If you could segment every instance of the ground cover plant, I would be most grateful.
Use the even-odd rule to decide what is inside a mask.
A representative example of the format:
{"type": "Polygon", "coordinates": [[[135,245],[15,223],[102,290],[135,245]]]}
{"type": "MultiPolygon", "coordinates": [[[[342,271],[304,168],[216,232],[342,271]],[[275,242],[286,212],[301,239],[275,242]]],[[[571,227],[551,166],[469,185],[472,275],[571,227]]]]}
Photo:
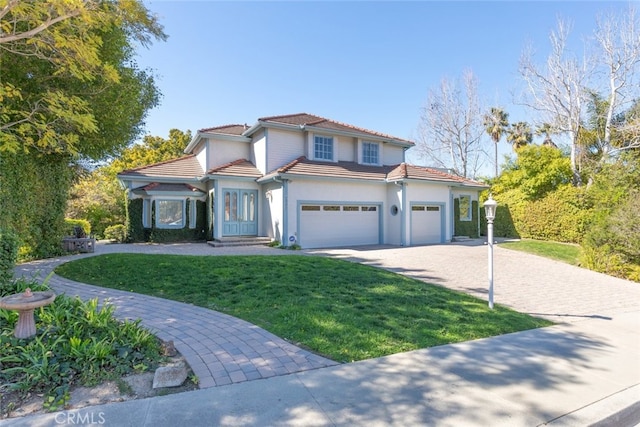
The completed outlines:
{"type": "Polygon", "coordinates": [[[510,249],[517,250],[537,255],[575,265],[579,265],[579,260],[581,253],[581,246],[555,242],[525,239],[517,241],[508,241],[500,244],[500,246],[510,249]]]}
{"type": "Polygon", "coordinates": [[[416,349],[497,335],[549,325],[548,321],[528,316],[500,306],[489,311],[486,301],[384,270],[343,260],[303,255],[275,256],[197,256],[130,254],[108,254],[69,262],[58,267],[56,273],[72,280],[181,301],[223,312],[246,320],[262,327],[283,338],[340,362],[360,360],[416,349]]]}
{"type": "MultiPolygon", "coordinates": [[[[59,294],[53,303],[35,311],[37,335],[27,339],[16,339],[13,334],[18,315],[15,311],[0,309],[0,408],[3,416],[20,406],[20,402],[31,394],[43,394],[43,407],[48,410],[62,409],[69,400],[70,389],[75,385],[93,386],[107,380],[116,380],[129,373],[145,371],[156,366],[162,359],[160,342],[155,336],[140,326],[139,321],[119,321],[113,317],[113,306],[98,306],[97,299],[86,302],[59,294]]],[[[46,290],[48,286],[21,279],[0,285],[0,297],[24,291],[29,286],[33,291],[46,290]]]]}

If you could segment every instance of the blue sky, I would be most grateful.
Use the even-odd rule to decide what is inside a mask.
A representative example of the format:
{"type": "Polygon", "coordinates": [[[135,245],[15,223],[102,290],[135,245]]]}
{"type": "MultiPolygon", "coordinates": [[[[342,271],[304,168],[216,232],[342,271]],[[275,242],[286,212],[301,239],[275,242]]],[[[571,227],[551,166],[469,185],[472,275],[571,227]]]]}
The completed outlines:
{"type": "MultiPolygon", "coordinates": [[[[138,65],[155,69],[158,85],[163,95],[161,105],[150,112],[147,121],[147,134],[166,137],[170,129],[192,130],[232,123],[254,124],[258,117],[305,112],[413,140],[429,89],[437,87],[443,77],[456,78],[470,68],[479,79],[481,100],[489,107],[499,105],[509,112],[511,121],[528,120],[527,113],[513,102],[512,92],[518,88],[518,60],[526,44],[531,42],[542,60],[548,51],[548,36],[559,16],[573,22],[572,47],[581,52],[583,40],[592,34],[598,14],[628,7],[626,2],[548,1],[444,2],[426,1],[396,2],[359,1],[288,2],[144,1],[148,8],[158,15],[169,37],[168,42],[158,42],[147,49],[139,49],[138,65]]],[[[503,141],[500,151],[508,154],[510,149],[503,141]]],[[[425,164],[419,159],[410,155],[412,163],[425,164]]]]}

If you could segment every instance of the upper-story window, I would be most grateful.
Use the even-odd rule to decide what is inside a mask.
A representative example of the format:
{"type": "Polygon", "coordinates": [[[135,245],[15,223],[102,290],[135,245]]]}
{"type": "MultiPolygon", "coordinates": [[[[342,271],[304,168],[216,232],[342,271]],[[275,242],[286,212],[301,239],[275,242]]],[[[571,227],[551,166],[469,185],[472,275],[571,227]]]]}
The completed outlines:
{"type": "Polygon", "coordinates": [[[315,136],[314,141],[314,159],[319,160],[333,160],[333,138],[324,136],[315,136]]]}
{"type": "Polygon", "coordinates": [[[379,164],[379,146],[377,143],[369,142],[362,142],[362,164],[372,164],[376,165],[379,164]]]}

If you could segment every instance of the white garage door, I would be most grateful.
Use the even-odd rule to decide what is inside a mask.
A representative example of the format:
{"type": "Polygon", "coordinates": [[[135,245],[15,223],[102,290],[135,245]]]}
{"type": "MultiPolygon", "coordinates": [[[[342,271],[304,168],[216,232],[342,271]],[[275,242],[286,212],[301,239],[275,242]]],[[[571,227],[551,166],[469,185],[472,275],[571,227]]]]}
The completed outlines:
{"type": "Polygon", "coordinates": [[[380,211],[378,206],[372,205],[363,206],[359,205],[339,204],[324,205],[320,204],[305,204],[301,206],[299,244],[304,248],[317,248],[376,244],[380,243],[379,219],[380,211]]]}
{"type": "Polygon", "coordinates": [[[442,243],[442,218],[441,211],[442,207],[437,205],[411,205],[411,245],[442,243]]]}

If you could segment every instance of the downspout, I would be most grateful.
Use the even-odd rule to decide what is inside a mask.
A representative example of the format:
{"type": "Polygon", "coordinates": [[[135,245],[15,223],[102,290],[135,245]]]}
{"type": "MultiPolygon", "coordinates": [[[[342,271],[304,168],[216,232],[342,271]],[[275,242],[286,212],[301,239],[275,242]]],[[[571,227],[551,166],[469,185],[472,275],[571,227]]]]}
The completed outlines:
{"type": "Polygon", "coordinates": [[[402,198],[403,214],[401,220],[401,236],[402,234],[401,242],[401,246],[407,246],[406,235],[406,229],[407,215],[410,215],[410,211],[407,208],[407,200],[406,187],[405,183],[401,183],[402,193],[402,198]]]}
{"type": "Polygon", "coordinates": [[[283,240],[287,238],[286,242],[282,242],[283,245],[289,246],[288,219],[288,185],[289,181],[285,179],[281,181],[283,185],[283,231],[282,230],[283,240]]]}
{"type": "Polygon", "coordinates": [[[480,216],[481,216],[480,196],[480,195],[478,191],[476,192],[477,200],[477,234],[479,238],[481,234],[481,220],[480,216]]]}
{"type": "Polygon", "coordinates": [[[400,223],[401,231],[401,246],[406,246],[406,217],[407,213],[406,206],[406,191],[404,183],[396,181],[393,183],[401,188],[401,206],[402,206],[400,218],[401,224],[400,223]]]}
{"type": "Polygon", "coordinates": [[[220,237],[220,231],[219,233],[221,227],[218,226],[219,216],[216,211],[220,209],[219,196],[220,198],[219,185],[219,180],[215,179],[214,184],[213,205],[211,210],[213,218],[212,217],[213,235],[214,240],[220,237]]]}

